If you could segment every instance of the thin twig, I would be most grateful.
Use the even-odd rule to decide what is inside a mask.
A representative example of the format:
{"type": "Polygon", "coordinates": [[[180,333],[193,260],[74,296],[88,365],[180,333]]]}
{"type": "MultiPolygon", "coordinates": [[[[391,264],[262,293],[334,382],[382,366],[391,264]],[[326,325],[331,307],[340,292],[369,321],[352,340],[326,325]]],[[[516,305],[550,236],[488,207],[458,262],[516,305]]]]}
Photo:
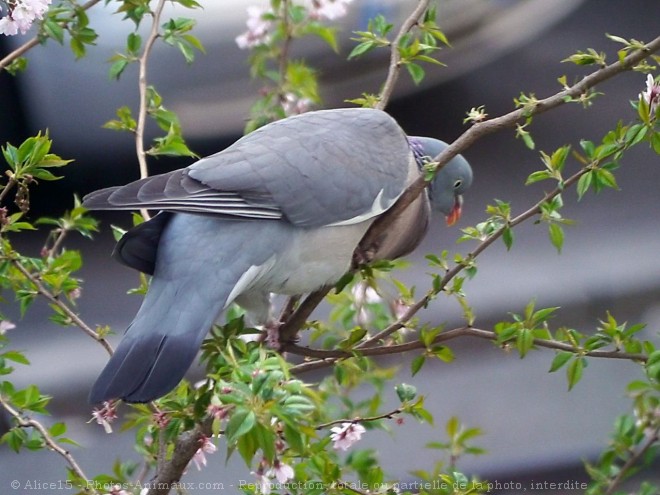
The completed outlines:
{"type": "MultiPolygon", "coordinates": [[[[24,55],[31,49],[39,45],[40,41],[39,37],[35,36],[0,60],[0,70],[5,68],[15,60],[24,55]]],[[[102,0],[90,0],[79,7],[80,10],[85,11],[89,9],[101,1],[102,0]]],[[[68,23],[64,23],[60,26],[66,29],[68,23]]]]}
{"type": "MultiPolygon", "coordinates": [[[[641,49],[633,52],[621,60],[593,72],[577,83],[549,97],[537,101],[535,106],[520,108],[502,116],[474,124],[471,128],[466,131],[433,160],[437,165],[438,171],[455,156],[467,149],[477,141],[485,136],[506,128],[513,127],[520,121],[566,104],[571,99],[579,97],[595,86],[621,73],[630,69],[652,54],[660,50],[660,36],[641,49]]],[[[393,220],[411,204],[427,186],[427,179],[423,176],[419,176],[404,192],[389,210],[376,219],[360,243],[359,248],[361,252],[369,252],[379,238],[389,226],[393,220]]]]}
{"type": "Polygon", "coordinates": [[[352,424],[378,421],[384,419],[392,419],[403,412],[401,408],[397,408],[390,412],[375,416],[365,417],[357,417],[350,419],[339,419],[318,425],[314,429],[319,430],[325,429],[331,427],[335,425],[340,425],[346,423],[354,423],[352,424]]]}
{"type": "Polygon", "coordinates": [[[6,185],[5,185],[0,193],[0,204],[2,203],[7,195],[14,186],[18,183],[14,177],[9,177],[9,179],[6,185]]]}
{"type": "Polygon", "coordinates": [[[69,230],[65,228],[60,228],[53,231],[53,233],[57,232],[57,235],[50,249],[47,242],[44,246],[43,251],[46,252],[46,256],[49,258],[55,257],[62,245],[64,240],[68,234],[69,230]]]}
{"type": "Polygon", "coordinates": [[[280,53],[278,54],[279,64],[278,98],[283,99],[284,95],[283,89],[286,78],[288,65],[289,52],[292,41],[289,11],[290,6],[289,4],[289,0],[283,0],[280,8],[283,13],[281,19],[285,34],[280,53]]]}
{"type": "MultiPolygon", "coordinates": [[[[285,347],[286,351],[292,354],[315,358],[314,360],[291,367],[291,372],[297,374],[329,366],[333,364],[338,360],[357,356],[377,356],[397,354],[427,348],[423,342],[417,340],[401,344],[356,349],[352,351],[316,349],[293,344],[289,344],[285,347]]],[[[560,341],[541,339],[533,339],[534,346],[570,352],[586,357],[616,359],[620,359],[641,362],[646,362],[648,356],[637,353],[629,353],[616,350],[598,350],[588,351],[560,341]]],[[[433,345],[468,336],[493,341],[498,341],[498,335],[493,331],[464,326],[440,333],[431,343],[433,345]]]]}
{"type": "Polygon", "coordinates": [[[106,339],[102,337],[93,329],[88,325],[67,305],[53,294],[41,281],[37,276],[33,274],[22,265],[19,260],[11,259],[12,264],[35,286],[39,294],[52,304],[57,306],[68,318],[86,334],[101,344],[111,356],[114,352],[112,347],[106,339]]]}
{"type": "MultiPolygon", "coordinates": [[[[545,194],[543,198],[530,208],[512,219],[481,242],[466,258],[471,261],[475,259],[489,246],[499,239],[506,230],[514,227],[526,220],[541,213],[541,207],[569,187],[578,181],[581,176],[588,172],[588,168],[583,168],[568,179],[564,181],[562,187],[557,187],[552,191],[545,194]]],[[[461,264],[457,264],[452,269],[448,270],[437,284],[435,289],[429,292],[421,299],[409,307],[401,317],[377,334],[361,343],[357,348],[361,349],[371,347],[405,326],[408,321],[420,310],[428,305],[432,298],[442,291],[453,278],[466,267],[461,264]]]]}
{"type": "Polygon", "coordinates": [[[660,440],[660,428],[655,428],[655,431],[650,435],[648,437],[640,449],[634,452],[632,455],[620,469],[616,476],[608,485],[604,495],[612,495],[621,483],[628,475],[631,468],[635,466],[651,447],[660,440]]]}
{"type": "MultiPolygon", "coordinates": [[[[635,51],[623,59],[593,72],[574,85],[544,99],[538,100],[532,108],[521,108],[499,117],[477,123],[465,132],[433,160],[438,163],[437,171],[453,158],[483,137],[502,129],[512,127],[521,120],[547,111],[565,104],[569,98],[576,98],[595,86],[629,69],[660,49],[660,37],[657,37],[643,49],[635,51]]],[[[396,217],[416,199],[426,187],[427,181],[424,176],[419,176],[404,192],[390,209],[375,220],[361,241],[357,249],[361,253],[372,252],[375,244],[396,217]]],[[[287,349],[287,340],[294,340],[296,334],[304,324],[305,320],[296,316],[303,313],[310,315],[323,298],[317,292],[309,295],[295,313],[296,321],[287,321],[286,326],[285,338],[281,339],[287,349]]],[[[401,328],[408,319],[428,303],[433,295],[429,294],[409,309],[404,316],[387,329],[368,341],[368,346],[401,328]]],[[[514,226],[538,213],[540,205],[561,192],[557,188],[534,206],[511,221],[507,227],[514,226]]],[[[481,243],[470,255],[474,258],[503,234],[505,226],[493,235],[481,243]]],[[[442,287],[464,269],[464,265],[458,265],[446,273],[442,280],[442,287]]],[[[584,169],[564,182],[564,186],[570,185],[588,170],[584,169]]],[[[325,367],[328,363],[316,365],[306,363],[301,365],[313,370],[315,366],[325,367]]],[[[325,295],[330,289],[323,289],[325,295]]]]}
{"type": "Polygon", "coordinates": [[[431,0],[420,0],[417,6],[410,16],[405,20],[398,33],[391,45],[389,69],[387,77],[382,90],[379,96],[379,100],[375,108],[382,110],[386,107],[388,103],[398,79],[401,68],[401,56],[398,48],[402,38],[418,23],[420,18],[428,8],[431,0]]]}
{"type": "MultiPolygon", "coordinates": [[[[63,457],[77,477],[83,480],[90,480],[70,452],[59,445],[44,426],[38,421],[34,419],[25,417],[17,410],[15,409],[0,395],[0,404],[16,421],[20,427],[27,428],[34,428],[41,436],[44,442],[48,448],[63,457]]],[[[88,485],[85,490],[95,494],[98,492],[88,485]]]]}
{"type": "MultiPolygon", "coordinates": [[[[158,4],[152,15],[153,17],[150,33],[145,43],[143,51],[139,59],[139,77],[138,81],[139,95],[139,107],[135,133],[135,140],[136,152],[139,164],[140,177],[145,178],[149,176],[148,166],[146,158],[146,153],[144,145],[144,137],[148,107],[147,94],[147,68],[148,60],[154,44],[159,35],[159,24],[161,15],[165,5],[165,0],[159,0],[158,4]]],[[[142,212],[144,217],[146,212],[142,212]]]]}

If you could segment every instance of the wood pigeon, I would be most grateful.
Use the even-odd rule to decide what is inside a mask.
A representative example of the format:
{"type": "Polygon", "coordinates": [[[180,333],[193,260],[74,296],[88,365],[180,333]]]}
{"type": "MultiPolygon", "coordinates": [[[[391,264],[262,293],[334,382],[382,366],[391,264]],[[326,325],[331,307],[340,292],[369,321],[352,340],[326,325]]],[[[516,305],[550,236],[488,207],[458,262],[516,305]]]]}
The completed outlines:
{"type": "MultiPolygon", "coordinates": [[[[248,134],[223,151],[200,160],[186,168],[91,193],[84,198],[83,206],[92,210],[160,209],[155,217],[125,233],[112,255],[128,266],[152,276],[149,289],[138,312],[91,391],[90,403],[120,398],[127,402],[146,402],[162,396],[175,387],[187,371],[212,324],[233,301],[246,309],[257,323],[268,319],[270,293],[300,295],[336,283],[350,267],[354,250],[374,220],[390,208],[410,183],[419,177],[425,157],[436,157],[447,145],[433,138],[407,137],[392,117],[380,110],[355,108],[315,111],[274,122],[248,134]]],[[[394,259],[413,251],[426,233],[431,209],[440,210],[451,225],[460,217],[462,194],[472,183],[472,170],[460,154],[443,167],[429,186],[388,228],[374,255],[379,259],[394,259]]]]}

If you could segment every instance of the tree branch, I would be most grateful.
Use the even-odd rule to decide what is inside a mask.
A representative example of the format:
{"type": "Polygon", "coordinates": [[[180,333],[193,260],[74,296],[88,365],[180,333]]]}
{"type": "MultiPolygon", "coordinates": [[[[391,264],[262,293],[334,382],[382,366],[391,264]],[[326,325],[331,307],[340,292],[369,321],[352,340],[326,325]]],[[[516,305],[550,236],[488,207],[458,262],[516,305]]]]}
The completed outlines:
{"type": "MultiPolygon", "coordinates": [[[[135,144],[141,178],[147,178],[149,174],[144,143],[144,135],[146,124],[148,106],[147,95],[147,63],[154,44],[159,35],[159,22],[165,4],[165,0],[159,0],[156,8],[153,14],[152,24],[149,36],[145,42],[144,48],[139,60],[139,77],[138,81],[139,95],[139,108],[135,134],[135,144]]],[[[149,217],[143,209],[142,213],[147,220],[149,217]]]]}
{"type": "Polygon", "coordinates": [[[604,495],[612,495],[624,479],[628,476],[629,472],[641,459],[654,444],[660,440],[660,428],[655,428],[654,432],[650,435],[648,437],[640,449],[634,452],[631,456],[620,469],[618,473],[608,485],[604,495]]]}
{"type": "MultiPolygon", "coordinates": [[[[69,465],[71,469],[80,479],[89,480],[89,479],[70,452],[59,445],[44,426],[38,421],[34,419],[24,417],[19,411],[15,409],[0,395],[0,404],[16,421],[19,426],[23,428],[34,428],[41,436],[46,446],[51,450],[63,457],[69,465]]],[[[82,490],[95,494],[98,492],[89,485],[82,490]]]]}
{"type": "Polygon", "coordinates": [[[210,437],[212,433],[212,422],[213,418],[209,417],[203,423],[196,425],[194,429],[185,432],[180,435],[175,443],[171,458],[161,466],[156,474],[149,483],[150,488],[146,495],[167,495],[170,491],[180,480],[190,461],[201,446],[201,443],[205,437],[210,437]]]}
{"type": "MultiPolygon", "coordinates": [[[[317,359],[291,367],[291,372],[297,374],[332,365],[338,360],[357,356],[378,356],[396,354],[427,348],[423,342],[417,340],[405,343],[386,346],[357,348],[353,351],[316,349],[289,343],[285,348],[288,353],[313,358],[317,359]]],[[[646,362],[647,356],[643,354],[622,352],[617,350],[598,350],[588,351],[560,341],[541,339],[534,339],[534,346],[561,351],[566,351],[588,357],[631,360],[631,361],[646,362]]],[[[430,342],[434,345],[467,336],[493,341],[498,341],[498,335],[493,331],[464,326],[443,332],[430,342]]]]}
{"type": "Polygon", "coordinates": [[[400,73],[401,67],[401,56],[398,48],[401,40],[418,22],[420,18],[428,8],[430,0],[420,0],[416,8],[404,22],[395,38],[391,44],[390,60],[388,74],[382,90],[379,96],[379,100],[375,108],[382,110],[386,107],[392,94],[400,73]]]}
{"type": "MultiPolygon", "coordinates": [[[[437,172],[453,158],[483,137],[503,129],[512,127],[520,121],[566,104],[568,99],[578,97],[597,85],[633,67],[650,55],[660,50],[660,37],[657,37],[644,48],[631,53],[622,60],[618,61],[589,74],[577,83],[549,97],[537,101],[533,106],[520,108],[502,116],[474,124],[471,128],[466,131],[433,160],[438,163],[437,172]]],[[[385,231],[396,217],[416,199],[426,187],[427,183],[424,176],[420,176],[416,181],[412,183],[389,210],[376,219],[360,243],[360,252],[369,252],[377,240],[385,231]]]]}
{"type": "MultiPolygon", "coordinates": [[[[623,59],[591,73],[575,84],[552,96],[537,101],[532,108],[520,108],[502,116],[477,123],[465,132],[433,160],[438,163],[437,171],[457,155],[485,136],[505,128],[513,127],[519,121],[555,108],[566,103],[569,98],[576,98],[597,85],[631,68],[660,49],[660,37],[657,37],[643,49],[635,51],[623,59]]],[[[427,186],[426,178],[420,175],[404,192],[390,209],[376,219],[359,244],[357,251],[362,253],[371,252],[378,239],[390,225],[394,219],[410,205],[427,186]]],[[[294,314],[291,320],[287,321],[280,331],[280,337],[285,349],[290,349],[289,341],[293,340],[307,318],[319,304],[330,289],[326,288],[309,295],[294,314]]],[[[556,188],[535,205],[512,220],[484,241],[469,255],[468,259],[473,259],[501,236],[505,229],[516,225],[539,213],[541,205],[562,192],[561,188],[556,188]]],[[[405,315],[380,333],[361,344],[360,349],[370,346],[401,328],[416,313],[427,304],[436,293],[430,293],[408,310],[405,315]]],[[[464,265],[457,265],[446,273],[439,286],[445,287],[448,282],[464,269],[464,265]]],[[[588,169],[583,169],[562,183],[565,187],[574,184],[588,169]]],[[[310,369],[315,368],[309,363],[304,364],[310,369]]]]}
{"type": "Polygon", "coordinates": [[[304,300],[279,329],[279,342],[285,347],[287,347],[287,343],[295,341],[298,333],[314,310],[333,287],[324,287],[308,295],[304,300]]]}
{"type": "Polygon", "coordinates": [[[318,425],[314,429],[319,430],[325,429],[331,427],[335,425],[340,425],[344,423],[357,423],[372,422],[384,419],[392,419],[403,412],[402,408],[397,408],[389,412],[381,414],[376,416],[364,417],[357,417],[350,419],[339,419],[318,425]]]}
{"type": "Polygon", "coordinates": [[[114,351],[110,343],[82,320],[71,308],[58,298],[42,283],[40,279],[29,271],[17,260],[12,258],[11,262],[36,288],[38,293],[48,301],[62,310],[65,315],[86,334],[101,344],[105,348],[109,355],[113,355],[114,351]]]}
{"type": "MultiPolygon", "coordinates": [[[[0,60],[0,71],[5,68],[15,60],[22,56],[30,50],[40,44],[39,36],[35,36],[0,60]]],[[[101,1],[102,0],[90,0],[80,7],[81,10],[86,11],[101,1]]],[[[66,29],[68,23],[64,23],[61,26],[66,29]]]]}

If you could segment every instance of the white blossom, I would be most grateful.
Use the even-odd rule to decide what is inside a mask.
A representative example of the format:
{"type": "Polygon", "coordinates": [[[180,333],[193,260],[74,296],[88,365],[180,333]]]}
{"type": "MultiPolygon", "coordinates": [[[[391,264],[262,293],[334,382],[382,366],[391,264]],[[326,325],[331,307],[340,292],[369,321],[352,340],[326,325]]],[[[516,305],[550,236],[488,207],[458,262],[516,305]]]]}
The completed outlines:
{"type": "Polygon", "coordinates": [[[364,427],[358,423],[345,422],[338,426],[331,428],[331,438],[333,442],[333,447],[336,449],[346,451],[354,444],[360,440],[363,433],[366,431],[364,427]]]}
{"type": "Polygon", "coordinates": [[[286,116],[289,116],[301,114],[307,112],[310,108],[313,102],[307,98],[300,98],[292,93],[286,93],[282,100],[282,107],[284,111],[286,116]]]}
{"type": "Polygon", "coordinates": [[[347,7],[353,0],[312,0],[312,8],[310,11],[310,16],[315,19],[323,19],[334,20],[346,15],[347,11],[347,7]]]}
{"type": "Polygon", "coordinates": [[[269,477],[265,474],[261,472],[252,472],[251,474],[256,475],[256,485],[259,492],[263,495],[269,495],[271,491],[271,481],[269,477]]]}
{"type": "Polygon", "coordinates": [[[234,39],[240,49],[246,49],[269,43],[270,37],[270,31],[272,27],[272,21],[263,18],[264,16],[271,13],[271,11],[257,6],[251,6],[247,8],[248,18],[246,22],[248,30],[234,39]]]}
{"type": "Polygon", "coordinates": [[[13,329],[17,327],[16,326],[15,324],[8,320],[0,320],[0,335],[3,335],[8,331],[13,329]]]}
{"type": "Polygon", "coordinates": [[[7,14],[0,20],[0,34],[8,35],[25,34],[29,29],[35,20],[42,19],[52,0],[17,0],[9,5],[7,14]]]}
{"type": "Polygon", "coordinates": [[[122,486],[118,484],[115,484],[111,489],[109,493],[108,493],[104,495],[131,495],[130,492],[129,492],[122,488],[122,486]]]}
{"type": "Polygon", "coordinates": [[[658,107],[660,103],[660,84],[656,83],[653,76],[650,74],[647,75],[646,84],[647,86],[645,91],[640,94],[640,99],[642,99],[648,104],[650,115],[654,116],[658,107]]]}
{"type": "Polygon", "coordinates": [[[268,471],[268,475],[276,478],[279,483],[282,484],[294,478],[294,471],[291,466],[281,462],[279,460],[275,460],[273,467],[268,471]]]}

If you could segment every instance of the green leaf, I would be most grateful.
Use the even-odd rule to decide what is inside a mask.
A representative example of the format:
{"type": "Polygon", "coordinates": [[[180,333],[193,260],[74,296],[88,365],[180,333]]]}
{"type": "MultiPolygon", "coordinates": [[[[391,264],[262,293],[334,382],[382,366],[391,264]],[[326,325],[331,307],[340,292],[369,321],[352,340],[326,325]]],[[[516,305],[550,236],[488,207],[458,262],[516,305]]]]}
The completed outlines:
{"type": "Polygon", "coordinates": [[[406,68],[411,76],[415,84],[419,84],[423,80],[425,76],[425,72],[424,68],[417,64],[412,62],[406,64],[406,68]]]}
{"type": "Polygon", "coordinates": [[[29,365],[30,363],[28,359],[21,352],[17,351],[7,351],[7,352],[0,354],[0,357],[20,364],[29,365]]]}
{"type": "Polygon", "coordinates": [[[417,393],[417,389],[412,385],[407,384],[403,383],[396,386],[395,390],[400,401],[403,402],[408,402],[412,400],[416,397],[417,393]]]}
{"type": "Polygon", "coordinates": [[[582,175],[578,181],[577,187],[578,199],[581,199],[584,195],[589,189],[592,183],[593,177],[593,171],[589,171],[582,175]]]}
{"type": "Polygon", "coordinates": [[[414,376],[420,371],[423,366],[425,362],[426,358],[424,355],[418,355],[412,360],[411,364],[411,368],[412,376],[414,376]]]}
{"type": "Polygon", "coordinates": [[[579,382],[582,377],[585,364],[585,358],[579,357],[575,357],[569,364],[567,369],[568,389],[570,390],[579,382]]]}
{"type": "Polygon", "coordinates": [[[52,425],[49,430],[50,434],[55,437],[59,436],[64,434],[67,430],[66,424],[62,422],[59,422],[52,425]]]}
{"type": "Polygon", "coordinates": [[[529,185],[540,181],[549,179],[553,178],[552,173],[547,170],[539,170],[529,175],[524,185],[529,185]]]}
{"type": "Polygon", "coordinates": [[[514,241],[514,237],[513,230],[509,227],[507,226],[503,231],[502,235],[502,239],[508,251],[509,250],[510,250],[512,246],[514,241]]]}
{"type": "Polygon", "coordinates": [[[371,41],[367,41],[359,44],[355,46],[347,57],[349,60],[360,56],[370,51],[377,46],[375,42],[371,41]]]}
{"type": "Polygon", "coordinates": [[[566,364],[574,355],[572,352],[566,351],[559,351],[555,356],[552,362],[550,367],[549,372],[555,372],[566,364]]]}
{"type": "Polygon", "coordinates": [[[256,423],[256,416],[253,411],[243,408],[239,408],[234,412],[225,429],[225,433],[227,437],[228,442],[232,443],[236,441],[236,439],[243,436],[252,430],[256,423]]]}
{"type": "Polygon", "coordinates": [[[564,240],[564,233],[563,228],[559,225],[555,223],[550,223],[548,227],[549,229],[549,236],[552,244],[557,250],[560,254],[562,249],[564,240]]]}

